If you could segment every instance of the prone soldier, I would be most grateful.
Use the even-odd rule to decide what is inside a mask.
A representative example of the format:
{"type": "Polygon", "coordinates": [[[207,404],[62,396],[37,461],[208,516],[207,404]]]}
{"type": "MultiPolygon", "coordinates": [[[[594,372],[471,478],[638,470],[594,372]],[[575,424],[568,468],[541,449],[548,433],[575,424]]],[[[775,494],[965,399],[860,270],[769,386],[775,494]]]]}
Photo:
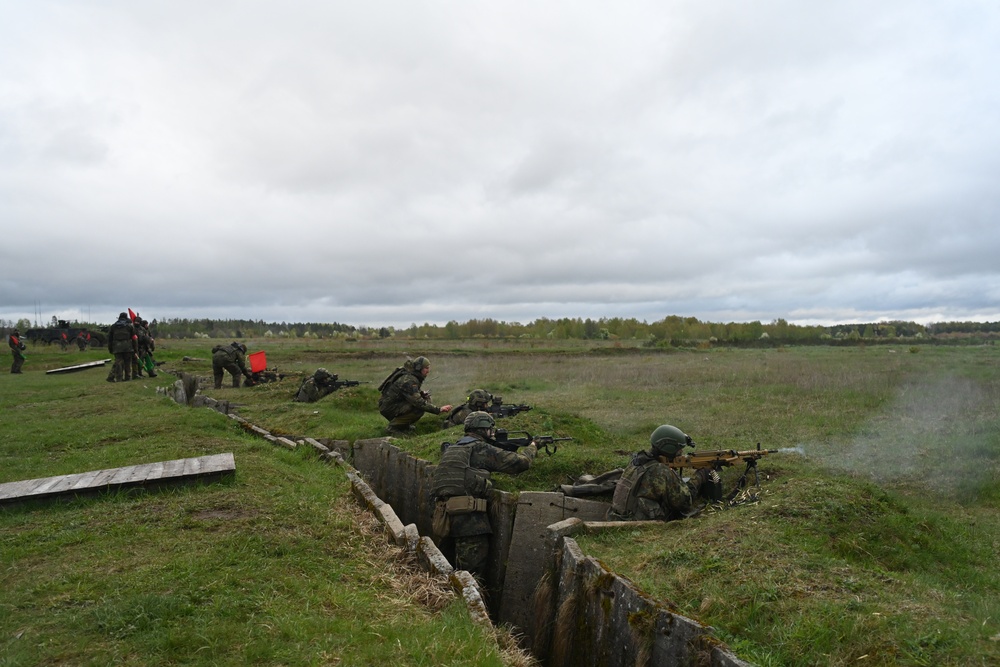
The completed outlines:
{"type": "Polygon", "coordinates": [[[710,468],[699,469],[686,483],[669,464],[686,446],[692,445],[691,438],[676,427],[664,424],[656,428],[650,436],[650,450],[636,453],[616,484],[611,508],[608,512],[608,520],[661,520],[666,521],[690,516],[697,511],[696,503],[703,485],[715,483],[710,468]]]}

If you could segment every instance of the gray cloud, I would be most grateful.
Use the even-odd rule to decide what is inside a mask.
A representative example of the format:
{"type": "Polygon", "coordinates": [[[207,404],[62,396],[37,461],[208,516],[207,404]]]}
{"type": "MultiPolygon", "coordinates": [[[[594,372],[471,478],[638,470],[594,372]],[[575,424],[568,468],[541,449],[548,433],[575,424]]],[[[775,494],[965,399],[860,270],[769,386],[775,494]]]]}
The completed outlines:
{"type": "Polygon", "coordinates": [[[109,320],[129,305],[152,317],[230,317],[401,325],[485,317],[515,321],[567,316],[659,319],[671,313],[711,320],[786,320],[812,323],[886,319],[1000,319],[997,218],[1000,93],[993,83],[1000,50],[1000,11],[987,4],[840,3],[823,7],[779,0],[746,5],[636,2],[610,8],[604,3],[324,3],[71,3],[52,0],[9,8],[0,35],[0,319],[55,315],[109,320]]]}

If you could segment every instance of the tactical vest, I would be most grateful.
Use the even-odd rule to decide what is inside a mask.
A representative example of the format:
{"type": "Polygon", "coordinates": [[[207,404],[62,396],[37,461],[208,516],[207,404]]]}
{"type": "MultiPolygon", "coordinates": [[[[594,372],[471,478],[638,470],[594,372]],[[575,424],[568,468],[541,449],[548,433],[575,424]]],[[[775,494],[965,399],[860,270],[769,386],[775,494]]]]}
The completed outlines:
{"type": "Polygon", "coordinates": [[[472,467],[470,462],[473,448],[479,440],[475,438],[464,437],[455,444],[446,448],[434,474],[431,487],[431,496],[435,498],[444,498],[464,495],[485,498],[492,487],[489,477],[489,472],[472,467]]]}
{"type": "Polygon", "coordinates": [[[623,517],[630,517],[634,515],[638,499],[632,491],[638,484],[642,478],[657,461],[655,459],[637,467],[633,467],[626,471],[616,484],[612,502],[612,511],[616,514],[623,517]]]}
{"type": "Polygon", "coordinates": [[[378,387],[378,392],[383,392],[402,374],[408,371],[402,367],[397,367],[393,372],[388,375],[378,387]]]}
{"type": "Polygon", "coordinates": [[[127,328],[127,324],[120,321],[112,325],[111,337],[115,342],[130,341],[132,337],[127,328]]]}

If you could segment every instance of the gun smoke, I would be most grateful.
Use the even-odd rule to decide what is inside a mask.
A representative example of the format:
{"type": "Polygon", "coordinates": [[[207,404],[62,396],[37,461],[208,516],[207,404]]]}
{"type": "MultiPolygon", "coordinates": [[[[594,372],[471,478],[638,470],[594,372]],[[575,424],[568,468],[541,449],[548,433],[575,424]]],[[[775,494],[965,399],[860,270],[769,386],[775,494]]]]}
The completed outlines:
{"type": "Polygon", "coordinates": [[[902,386],[886,408],[861,426],[853,440],[845,444],[817,444],[811,448],[812,457],[830,468],[868,478],[882,485],[911,485],[949,496],[974,498],[978,489],[996,481],[998,452],[995,419],[1000,410],[1000,395],[993,384],[980,384],[966,378],[947,376],[934,378],[916,379],[902,386]]]}

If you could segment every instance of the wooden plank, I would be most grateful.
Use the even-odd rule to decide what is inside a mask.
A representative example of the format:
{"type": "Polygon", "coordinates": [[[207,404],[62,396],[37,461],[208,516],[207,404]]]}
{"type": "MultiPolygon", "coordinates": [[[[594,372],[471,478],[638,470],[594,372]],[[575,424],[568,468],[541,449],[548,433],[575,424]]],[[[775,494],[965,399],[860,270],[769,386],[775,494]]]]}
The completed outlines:
{"type": "Polygon", "coordinates": [[[91,368],[102,367],[107,363],[113,360],[110,359],[103,360],[90,362],[73,366],[59,368],[55,369],[47,370],[45,374],[54,374],[74,372],[91,368]]]}
{"type": "Polygon", "coordinates": [[[0,484],[0,504],[43,498],[69,497],[113,489],[133,487],[157,487],[162,485],[183,483],[193,480],[222,477],[235,471],[235,460],[232,453],[220,454],[124,467],[29,480],[23,480],[0,484]]]}

